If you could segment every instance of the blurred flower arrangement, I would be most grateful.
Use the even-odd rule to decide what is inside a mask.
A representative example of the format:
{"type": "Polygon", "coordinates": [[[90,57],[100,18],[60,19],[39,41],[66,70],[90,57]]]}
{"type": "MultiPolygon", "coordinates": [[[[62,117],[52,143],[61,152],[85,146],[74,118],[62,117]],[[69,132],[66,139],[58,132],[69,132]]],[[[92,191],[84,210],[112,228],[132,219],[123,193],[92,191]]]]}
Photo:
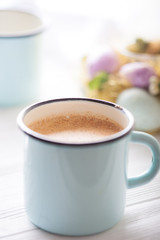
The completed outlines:
{"type": "Polygon", "coordinates": [[[135,129],[145,131],[150,133],[159,132],[160,128],[160,42],[147,42],[141,39],[137,39],[134,43],[126,47],[126,49],[122,52],[107,46],[98,48],[93,51],[82,59],[82,71],[81,78],[83,82],[85,96],[92,98],[97,98],[117,103],[131,111],[135,119],[135,129]]]}
{"type": "Polygon", "coordinates": [[[107,46],[107,47],[93,50],[89,55],[84,57],[82,61],[83,71],[82,78],[84,83],[85,89],[85,94],[89,97],[99,98],[115,102],[120,93],[124,90],[128,88],[134,87],[141,88],[145,89],[148,93],[156,97],[160,97],[160,41],[148,42],[142,39],[137,39],[134,43],[126,47],[126,51],[129,51],[129,55],[120,52],[107,46]]]}

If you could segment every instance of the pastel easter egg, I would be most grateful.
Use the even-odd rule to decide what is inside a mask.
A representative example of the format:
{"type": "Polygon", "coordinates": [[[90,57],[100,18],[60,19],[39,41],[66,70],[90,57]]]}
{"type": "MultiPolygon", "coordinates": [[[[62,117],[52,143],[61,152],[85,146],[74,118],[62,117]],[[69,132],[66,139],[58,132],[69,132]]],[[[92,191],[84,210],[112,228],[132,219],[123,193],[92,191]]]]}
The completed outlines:
{"type": "Polygon", "coordinates": [[[120,76],[124,77],[129,81],[130,81],[133,86],[135,87],[148,88],[149,84],[149,80],[151,77],[156,75],[154,69],[149,65],[145,63],[141,62],[131,62],[133,63],[128,63],[122,66],[119,72],[120,76]]]}
{"type": "Polygon", "coordinates": [[[131,89],[124,90],[119,96],[117,100],[117,103],[122,106],[129,110],[133,115],[135,119],[135,129],[145,131],[151,132],[160,129],[160,101],[158,98],[154,97],[148,93],[148,92],[143,89],[137,88],[129,88],[131,89]]]}
{"type": "Polygon", "coordinates": [[[92,79],[97,73],[102,72],[112,73],[116,71],[118,69],[119,65],[119,61],[117,56],[115,52],[110,48],[106,47],[106,48],[97,49],[91,53],[88,57],[87,62],[89,74],[92,79]]]}

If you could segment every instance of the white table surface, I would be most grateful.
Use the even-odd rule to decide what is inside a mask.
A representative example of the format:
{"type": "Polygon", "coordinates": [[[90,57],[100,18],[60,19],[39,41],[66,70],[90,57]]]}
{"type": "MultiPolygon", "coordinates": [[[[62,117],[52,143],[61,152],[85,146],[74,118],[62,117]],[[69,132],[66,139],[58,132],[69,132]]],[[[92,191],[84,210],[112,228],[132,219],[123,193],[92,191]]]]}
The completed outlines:
{"type": "MultiPolygon", "coordinates": [[[[96,235],[80,237],[71,237],[55,235],[41,230],[36,227],[28,220],[24,205],[23,188],[23,135],[18,128],[16,122],[17,115],[24,106],[19,107],[9,108],[0,108],[0,239],[7,240],[39,240],[43,239],[48,240],[63,240],[67,239],[100,240],[138,240],[143,239],[148,240],[152,239],[156,240],[160,240],[160,173],[149,183],[141,187],[129,190],[127,190],[126,205],[124,216],[118,224],[111,229],[102,233],[96,235]]],[[[41,73],[42,82],[41,83],[41,95],[40,100],[51,98],[64,97],[79,97],[83,96],[75,73],[77,71],[70,71],[73,75],[66,75],[67,70],[73,70],[70,64],[64,64],[62,69],[62,64],[58,66],[57,61],[50,58],[51,56],[49,52],[47,59],[45,59],[45,66],[41,73]]],[[[130,176],[139,174],[149,166],[151,159],[150,151],[142,146],[130,144],[128,174],[130,176]]],[[[160,140],[160,134],[155,137],[160,140]]]]}

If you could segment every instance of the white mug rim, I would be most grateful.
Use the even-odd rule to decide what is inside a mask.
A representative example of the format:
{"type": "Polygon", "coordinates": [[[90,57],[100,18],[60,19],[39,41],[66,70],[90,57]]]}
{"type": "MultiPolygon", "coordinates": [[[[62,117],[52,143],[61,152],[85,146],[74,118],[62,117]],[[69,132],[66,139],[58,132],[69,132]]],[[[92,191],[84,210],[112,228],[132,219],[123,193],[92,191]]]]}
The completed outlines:
{"type": "Polygon", "coordinates": [[[14,33],[6,33],[0,32],[0,38],[17,38],[28,37],[42,33],[45,29],[47,25],[38,12],[35,12],[21,9],[15,8],[7,8],[5,9],[1,9],[0,12],[14,12],[23,13],[27,15],[30,15],[40,20],[41,22],[41,24],[34,29],[29,29],[23,32],[18,32],[18,31],[14,33]]]}
{"type": "Polygon", "coordinates": [[[134,122],[134,118],[132,114],[126,109],[118,104],[103,100],[96,99],[92,98],[84,98],[78,97],[80,98],[64,98],[52,99],[38,102],[31,105],[30,105],[22,110],[19,114],[17,118],[17,124],[21,131],[31,137],[40,141],[52,144],[70,146],[84,146],[102,144],[120,139],[129,134],[133,129],[134,122]],[[26,114],[35,108],[43,105],[52,103],[56,102],[60,102],[62,101],[87,101],[96,102],[96,103],[108,105],[124,113],[129,120],[129,124],[124,129],[119,132],[108,137],[108,136],[100,140],[95,141],[91,142],[79,143],[61,142],[55,141],[50,139],[46,136],[42,134],[36,132],[27,127],[23,121],[26,114]]]}

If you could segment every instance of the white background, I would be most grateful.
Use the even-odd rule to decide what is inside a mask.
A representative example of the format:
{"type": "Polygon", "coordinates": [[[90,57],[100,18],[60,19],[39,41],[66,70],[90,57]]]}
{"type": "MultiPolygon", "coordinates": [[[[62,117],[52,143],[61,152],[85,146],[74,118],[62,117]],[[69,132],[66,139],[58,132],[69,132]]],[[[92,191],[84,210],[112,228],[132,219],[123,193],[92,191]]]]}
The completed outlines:
{"type": "Polygon", "coordinates": [[[151,38],[160,38],[160,0],[86,0],[8,0],[4,0],[0,2],[0,9],[11,7],[23,9],[40,13],[43,19],[48,25],[47,31],[44,32],[43,37],[44,43],[42,47],[43,53],[43,59],[40,76],[41,76],[41,98],[47,98],[68,96],[67,88],[73,88],[74,95],[81,95],[78,67],[82,57],[95,45],[100,44],[104,44],[111,42],[116,44],[125,38],[129,38],[133,39],[135,36],[151,38]]]}

